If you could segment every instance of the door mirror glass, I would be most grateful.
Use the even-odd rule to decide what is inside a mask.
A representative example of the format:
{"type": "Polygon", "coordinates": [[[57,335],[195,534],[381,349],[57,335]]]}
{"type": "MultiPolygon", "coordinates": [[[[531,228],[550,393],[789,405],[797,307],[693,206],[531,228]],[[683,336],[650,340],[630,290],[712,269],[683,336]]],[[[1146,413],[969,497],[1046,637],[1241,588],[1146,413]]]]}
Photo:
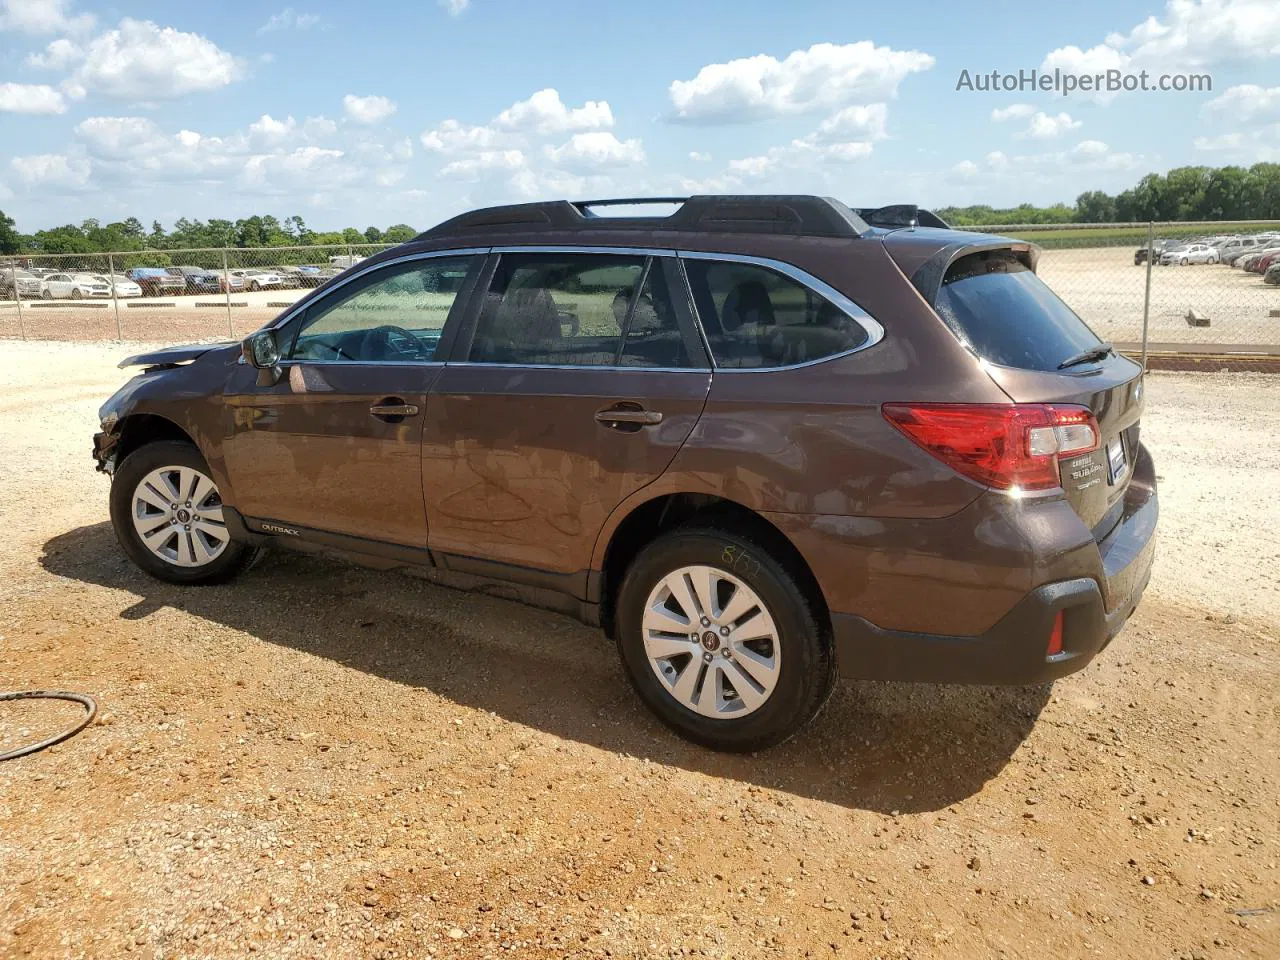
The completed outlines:
{"type": "Polygon", "coordinates": [[[262,330],[251,335],[243,341],[242,350],[245,361],[250,365],[258,369],[272,369],[278,366],[280,361],[280,353],[275,331],[271,330],[262,330]]]}

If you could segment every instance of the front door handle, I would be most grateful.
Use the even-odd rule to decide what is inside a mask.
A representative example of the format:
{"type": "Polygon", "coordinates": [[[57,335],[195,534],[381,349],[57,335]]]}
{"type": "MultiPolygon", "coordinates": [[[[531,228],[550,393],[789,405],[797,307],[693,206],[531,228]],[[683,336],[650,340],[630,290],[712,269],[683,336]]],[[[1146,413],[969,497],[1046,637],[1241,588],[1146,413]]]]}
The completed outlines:
{"type": "Polygon", "coordinates": [[[419,412],[419,407],[414,404],[405,403],[400,397],[388,397],[370,407],[370,414],[375,417],[391,423],[400,423],[407,417],[416,416],[419,412]]]}
{"type": "Polygon", "coordinates": [[[613,428],[618,428],[624,425],[637,427],[658,425],[664,420],[662,412],[646,410],[637,404],[620,404],[597,412],[594,419],[602,425],[613,428]]]}

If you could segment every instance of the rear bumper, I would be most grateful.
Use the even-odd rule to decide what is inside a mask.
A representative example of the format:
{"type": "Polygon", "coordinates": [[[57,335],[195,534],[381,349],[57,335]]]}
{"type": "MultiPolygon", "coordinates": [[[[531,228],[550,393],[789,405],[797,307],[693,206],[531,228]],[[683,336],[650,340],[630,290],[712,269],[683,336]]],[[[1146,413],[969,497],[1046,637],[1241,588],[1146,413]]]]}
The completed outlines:
{"type": "Polygon", "coordinates": [[[854,614],[832,614],[833,635],[840,676],[848,678],[969,684],[1017,685],[1049,682],[1084,668],[1117,634],[1138,605],[1149,576],[1150,556],[1136,590],[1108,615],[1096,580],[1086,578],[1047,584],[1030,592],[990,630],[978,636],[948,636],[883,630],[854,614]],[[1046,651],[1054,620],[1060,610],[1063,614],[1063,652],[1049,656],[1046,651]]]}
{"type": "Polygon", "coordinates": [[[1131,484],[1126,492],[1124,514],[1109,536],[1092,547],[1095,575],[1056,580],[1031,589],[986,631],[976,635],[947,635],[883,629],[858,615],[832,612],[833,639],[840,673],[846,678],[1000,685],[1032,684],[1052,681],[1084,668],[1118,634],[1139,603],[1148,583],[1155,552],[1158,503],[1153,464],[1145,448],[1141,448],[1131,484]],[[1057,613],[1063,613],[1062,652],[1052,655],[1046,653],[1057,613]]]}

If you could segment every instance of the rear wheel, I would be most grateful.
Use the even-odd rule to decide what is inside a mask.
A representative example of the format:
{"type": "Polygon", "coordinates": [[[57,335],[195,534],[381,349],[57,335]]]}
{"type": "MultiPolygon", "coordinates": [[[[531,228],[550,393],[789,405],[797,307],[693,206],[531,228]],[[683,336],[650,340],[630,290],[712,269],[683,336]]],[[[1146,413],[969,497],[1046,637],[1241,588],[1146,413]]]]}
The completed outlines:
{"type": "Polygon", "coordinates": [[[258,281],[254,281],[250,283],[250,291],[257,292],[261,290],[261,286],[258,281]]]}
{"type": "Polygon", "coordinates": [[[44,289],[41,294],[41,298],[44,300],[52,300],[53,296],[52,292],[48,289],[44,289]]]}
{"type": "Polygon", "coordinates": [[[676,530],[655,540],[636,557],[620,588],[617,607],[618,645],[628,676],[639,695],[663,722],[686,738],[714,749],[739,752],[759,750],[788,740],[816,715],[832,691],[836,673],[826,631],[794,575],[760,543],[738,534],[710,527],[676,530]]]}
{"type": "Polygon", "coordinates": [[[255,554],[252,547],[232,540],[225,523],[221,495],[199,450],[187,443],[165,441],[148,444],[131,453],[114,473],[110,498],[111,518],[119,542],[131,559],[145,572],[157,578],[178,584],[200,584],[226,581],[245,567],[255,554]]]}

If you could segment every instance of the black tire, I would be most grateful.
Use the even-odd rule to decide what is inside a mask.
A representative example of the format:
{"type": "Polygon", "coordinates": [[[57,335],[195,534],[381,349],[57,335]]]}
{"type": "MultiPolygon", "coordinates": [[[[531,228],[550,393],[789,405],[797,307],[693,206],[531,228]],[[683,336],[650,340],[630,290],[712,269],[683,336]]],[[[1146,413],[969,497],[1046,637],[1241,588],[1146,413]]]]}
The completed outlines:
{"type": "Polygon", "coordinates": [[[41,292],[41,299],[47,301],[53,299],[53,296],[50,290],[46,289],[41,292]]]}
{"type": "Polygon", "coordinates": [[[776,745],[793,737],[819,713],[832,691],[837,674],[827,626],[789,568],[756,539],[710,525],[675,529],[648,544],[631,563],[619,590],[616,615],[618,649],[629,679],[642,700],[666,725],[685,738],[708,748],[730,752],[752,752],[776,745]],[[765,604],[777,630],[781,654],[778,681],[765,703],[745,716],[723,719],[704,716],[678,702],[658,678],[646,653],[642,625],[645,605],[653,588],[670,572],[691,565],[705,565],[731,574],[750,587],[765,604]]]}
{"type": "Polygon", "coordinates": [[[209,475],[209,468],[198,450],[192,444],[170,441],[148,443],[134,451],[115,469],[110,494],[110,516],[118,539],[126,554],[142,570],[155,578],[175,584],[194,585],[221,583],[231,579],[252,562],[257,551],[250,545],[233,540],[211,561],[201,566],[183,567],[166,561],[152,552],[144,543],[134,525],[132,516],[134,492],[143,478],[153,471],[167,466],[188,467],[209,475]]]}
{"type": "Polygon", "coordinates": [[[261,286],[259,282],[254,281],[250,283],[250,290],[254,292],[258,292],[261,290],[261,286]]]}

